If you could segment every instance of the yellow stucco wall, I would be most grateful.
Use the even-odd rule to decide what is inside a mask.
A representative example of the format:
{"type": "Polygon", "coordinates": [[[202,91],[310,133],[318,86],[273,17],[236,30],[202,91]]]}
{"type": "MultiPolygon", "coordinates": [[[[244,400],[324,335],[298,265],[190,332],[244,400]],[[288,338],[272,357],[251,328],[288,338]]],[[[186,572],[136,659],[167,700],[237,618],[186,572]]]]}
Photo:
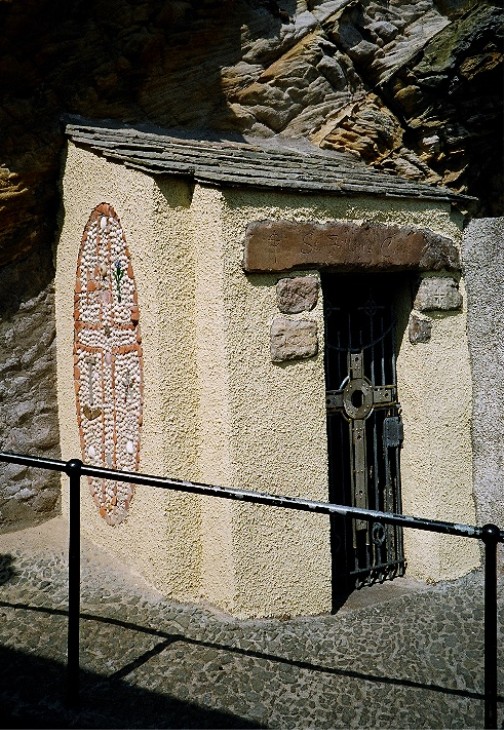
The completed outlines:
{"type": "MultiPolygon", "coordinates": [[[[403,488],[403,511],[408,514],[455,522],[475,524],[475,509],[472,487],[471,409],[472,403],[471,379],[466,328],[466,295],[463,280],[459,288],[463,296],[463,313],[430,314],[433,320],[431,341],[425,344],[411,345],[405,331],[397,364],[405,437],[401,456],[403,488]]],[[[479,564],[478,548],[474,541],[411,530],[405,530],[405,543],[410,575],[426,580],[453,579],[479,564]]]]}
{"type": "MultiPolygon", "coordinates": [[[[195,229],[205,233],[195,237],[194,244],[198,261],[196,293],[197,346],[200,377],[200,458],[201,480],[327,501],[327,456],[325,446],[325,404],[322,357],[280,365],[271,363],[269,338],[272,317],[278,312],[275,287],[278,276],[246,276],[241,268],[244,231],[248,222],[269,213],[261,204],[242,210],[231,205],[228,196],[215,189],[196,188],[192,204],[195,229]]],[[[205,598],[239,614],[266,614],[319,613],[331,609],[330,562],[327,519],[256,506],[227,503],[207,506],[203,518],[205,536],[203,586],[205,598]],[[220,557],[224,539],[221,523],[226,525],[226,552],[233,581],[228,581],[225,599],[220,598],[223,588],[220,557]]],[[[322,302],[308,316],[322,328],[322,302]]]]}
{"type": "MultiPolygon", "coordinates": [[[[471,416],[471,378],[466,330],[467,320],[465,288],[462,280],[459,286],[464,299],[463,312],[433,314],[432,341],[414,345],[410,343],[406,323],[410,309],[402,313],[402,335],[397,362],[399,399],[401,403],[405,434],[401,457],[404,513],[428,518],[474,524],[475,514],[472,487],[471,416]]],[[[418,226],[452,238],[460,245],[461,235],[460,218],[452,213],[450,206],[429,204],[413,201],[386,201],[359,197],[350,201],[344,198],[304,198],[300,196],[230,191],[225,194],[229,223],[226,230],[235,234],[234,255],[231,259],[240,261],[246,224],[251,220],[278,219],[324,222],[334,220],[368,221],[401,226],[418,226]]],[[[404,537],[409,576],[435,581],[454,578],[479,565],[479,554],[476,542],[405,529],[404,537]]],[[[311,361],[314,369],[303,381],[302,388],[311,388],[309,399],[302,404],[302,411],[310,414],[310,422],[304,422],[304,432],[323,433],[325,428],[325,382],[323,368],[323,340],[318,357],[311,361]]],[[[320,438],[321,453],[313,452],[313,463],[304,462],[304,479],[310,474],[326,488],[326,442],[320,438]],[[319,471],[324,462],[324,472],[319,471]]],[[[282,275],[267,277],[249,275],[249,281],[262,280],[270,293],[270,320],[275,310],[274,285],[282,275]]],[[[320,301],[315,313],[322,318],[320,301]]],[[[261,304],[264,314],[268,301],[261,304]]],[[[287,373],[292,365],[286,365],[283,371],[287,373]]],[[[319,333],[324,331],[319,318],[319,333]]],[[[278,387],[286,392],[285,383],[278,387]]]]}
{"type": "MultiPolygon", "coordinates": [[[[70,145],[63,183],[64,216],[58,249],[56,278],[58,391],[63,459],[79,454],[72,375],[73,291],[77,253],[85,223],[92,209],[103,200],[114,205],[125,231],[138,288],[144,356],[145,401],[140,470],[147,472],[327,501],[327,461],[322,296],[313,311],[295,316],[317,321],[320,354],[310,359],[277,364],[271,363],[269,334],[272,319],[278,313],[275,286],[281,275],[246,275],[241,268],[245,228],[252,220],[277,219],[304,221],[355,220],[425,227],[458,240],[461,231],[448,206],[414,202],[320,197],[194,187],[167,178],[159,182],[70,145]]],[[[322,613],[332,607],[328,518],[321,516],[138,488],[127,523],[113,529],[102,521],[87,494],[83,493],[84,526],[95,540],[142,572],[165,593],[181,600],[203,600],[241,616],[322,613]]],[[[403,409],[405,437],[402,459],[404,513],[474,523],[469,415],[471,402],[465,312],[435,318],[431,342],[412,346],[405,332],[398,360],[399,395],[403,409]]],[[[434,580],[458,576],[478,563],[478,550],[472,542],[406,531],[408,574],[434,580]]]]}
{"type": "MultiPolygon", "coordinates": [[[[186,185],[174,181],[161,192],[150,178],[71,147],[68,151],[63,187],[62,229],[57,251],[56,301],[58,392],[62,459],[80,455],[75,409],[75,400],[71,369],[73,340],[73,314],[69,307],[73,300],[77,255],[84,226],[92,209],[102,201],[111,202],[119,215],[129,248],[138,291],[144,363],[144,420],[141,435],[141,470],[148,473],[190,479],[197,474],[197,422],[194,320],[192,311],[194,267],[188,224],[189,197],[186,185]]],[[[127,523],[111,528],[101,519],[84,485],[82,503],[82,527],[98,543],[141,572],[163,591],[184,600],[191,600],[198,594],[201,556],[199,503],[197,497],[149,488],[137,488],[127,523]]],[[[67,491],[63,488],[63,512],[66,508],[67,491]]]]}

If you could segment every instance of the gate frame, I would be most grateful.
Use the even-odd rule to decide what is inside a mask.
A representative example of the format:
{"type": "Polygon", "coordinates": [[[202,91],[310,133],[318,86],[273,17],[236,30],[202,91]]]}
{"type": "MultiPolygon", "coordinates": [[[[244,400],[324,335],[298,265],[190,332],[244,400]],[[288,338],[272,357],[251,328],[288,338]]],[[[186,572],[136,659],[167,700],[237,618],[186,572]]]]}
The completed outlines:
{"type": "MultiPolygon", "coordinates": [[[[324,362],[326,385],[327,438],[329,471],[329,497],[338,498],[359,508],[369,509],[366,503],[400,513],[403,509],[400,458],[403,435],[397,368],[399,312],[397,292],[390,293],[399,280],[404,281],[404,272],[346,272],[320,271],[320,285],[322,289],[325,333],[324,362]],[[372,416],[376,425],[380,419],[383,429],[382,438],[375,440],[379,431],[375,430],[373,478],[368,475],[369,436],[369,421],[372,416]],[[391,409],[398,424],[394,432],[394,443],[385,445],[385,422],[391,409]],[[334,430],[345,428],[345,422],[350,428],[348,443],[335,443],[334,430]],[[367,313],[370,340],[363,337],[365,326],[359,329],[360,336],[356,336],[355,323],[363,324],[359,317],[367,313]],[[374,332],[375,316],[379,310],[385,310],[382,320],[386,318],[382,331],[374,332]],[[347,460],[348,472],[342,467],[334,474],[335,451],[339,451],[341,460],[347,460]],[[350,397],[356,388],[364,393],[364,402],[357,408],[350,397]],[[342,334],[346,344],[336,343],[329,335],[335,329],[342,334]],[[334,349],[344,354],[345,366],[332,355],[334,349]],[[359,444],[365,452],[359,464],[355,453],[359,444]],[[374,349],[381,344],[381,367],[374,349]],[[338,385],[334,382],[334,370],[339,370],[338,385]],[[338,481],[341,488],[331,495],[338,481]],[[380,481],[381,465],[385,473],[380,481]],[[359,500],[358,491],[366,492],[359,500]],[[343,324],[348,316],[346,333],[343,324]],[[361,475],[359,490],[357,472],[361,475]],[[388,447],[395,449],[392,457],[388,447]],[[345,499],[345,485],[349,496],[345,499]],[[381,487],[383,491],[383,502],[380,496],[381,487]],[[385,349],[384,343],[388,344],[390,351],[385,349]],[[351,302],[348,307],[349,289],[351,302]],[[359,342],[350,342],[355,337],[359,342]]],[[[353,580],[358,588],[405,575],[406,562],[402,529],[385,530],[378,550],[373,534],[373,527],[354,519],[352,535],[348,535],[346,527],[341,524],[340,549],[346,553],[338,559],[331,544],[333,579],[333,603],[340,587],[334,583],[339,578],[344,581],[344,593],[353,580]],[[357,534],[366,529],[366,565],[361,564],[357,543],[357,534]],[[375,564],[383,543],[387,546],[387,559],[375,564]]],[[[336,525],[331,525],[331,543],[335,539],[336,525]]]]}

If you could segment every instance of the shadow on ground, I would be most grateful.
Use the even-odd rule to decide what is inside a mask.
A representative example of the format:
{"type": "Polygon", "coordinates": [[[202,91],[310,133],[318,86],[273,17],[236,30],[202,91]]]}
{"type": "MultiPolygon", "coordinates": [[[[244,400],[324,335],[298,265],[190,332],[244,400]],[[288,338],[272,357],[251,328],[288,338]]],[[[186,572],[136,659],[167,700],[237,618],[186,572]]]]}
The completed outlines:
{"type": "MultiPolygon", "coordinates": [[[[195,639],[176,633],[172,633],[113,618],[82,612],[80,616],[81,626],[83,621],[87,621],[104,625],[106,631],[115,628],[127,629],[136,633],[158,637],[161,641],[148,651],[141,654],[121,669],[106,677],[99,674],[87,673],[100,678],[100,682],[110,685],[120,680],[161,652],[175,642],[183,642],[188,646],[192,645],[225,651],[235,655],[272,662],[277,665],[289,666],[333,676],[350,678],[379,685],[389,685],[413,689],[430,691],[439,694],[483,701],[485,694],[468,689],[462,689],[429,682],[420,682],[403,677],[391,677],[381,673],[364,672],[349,668],[336,668],[322,665],[312,661],[294,660],[273,653],[241,648],[215,642],[195,639]]],[[[23,603],[11,603],[0,600],[0,608],[13,608],[17,610],[62,617],[69,616],[66,610],[31,605],[23,603]]],[[[255,724],[241,724],[241,725],[222,725],[222,727],[261,727],[255,724]]],[[[2,669],[0,669],[0,698],[3,694],[2,669]]],[[[0,667],[2,652],[11,650],[0,646],[0,667]]],[[[36,662],[37,656],[21,653],[36,662]]],[[[59,666],[63,666],[64,678],[66,682],[66,666],[55,662],[59,666]]],[[[83,707],[86,702],[85,695],[81,693],[83,707]]],[[[504,702],[504,697],[498,694],[498,702],[504,702]]],[[[180,726],[162,725],[158,727],[180,727],[180,726]]],[[[57,691],[62,694],[63,690],[60,686],[57,691]]],[[[85,671],[81,669],[81,676],[84,677],[85,671]]],[[[212,725],[204,725],[200,727],[215,727],[212,725]]],[[[172,700],[180,704],[185,704],[178,700],[172,700]]],[[[239,720],[244,723],[249,721],[239,720]]]]}
{"type": "Polygon", "coordinates": [[[71,710],[63,704],[66,679],[66,666],[58,662],[0,646],[0,728],[202,728],[258,728],[263,727],[231,714],[202,707],[132,686],[119,678],[108,678],[81,669],[81,698],[80,709],[71,710]]]}
{"type": "Polygon", "coordinates": [[[3,585],[7,583],[14,577],[17,575],[16,571],[13,566],[15,560],[11,554],[0,554],[0,585],[3,585]]]}

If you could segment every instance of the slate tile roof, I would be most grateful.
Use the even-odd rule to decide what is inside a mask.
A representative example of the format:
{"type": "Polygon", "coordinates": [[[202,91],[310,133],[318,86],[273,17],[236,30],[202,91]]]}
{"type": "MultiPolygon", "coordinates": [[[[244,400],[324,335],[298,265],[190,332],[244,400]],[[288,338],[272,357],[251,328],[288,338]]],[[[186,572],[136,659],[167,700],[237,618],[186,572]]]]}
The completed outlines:
{"type": "Polygon", "coordinates": [[[149,131],[108,121],[84,120],[72,118],[65,128],[67,137],[77,145],[83,146],[107,158],[152,175],[170,175],[188,178],[197,183],[221,186],[265,188],[306,193],[320,193],[338,195],[359,195],[469,203],[473,198],[454,193],[448,189],[401,178],[371,169],[348,154],[322,150],[307,143],[300,143],[296,149],[288,148],[289,140],[264,140],[244,141],[188,138],[184,132],[177,136],[165,130],[149,131]]]}

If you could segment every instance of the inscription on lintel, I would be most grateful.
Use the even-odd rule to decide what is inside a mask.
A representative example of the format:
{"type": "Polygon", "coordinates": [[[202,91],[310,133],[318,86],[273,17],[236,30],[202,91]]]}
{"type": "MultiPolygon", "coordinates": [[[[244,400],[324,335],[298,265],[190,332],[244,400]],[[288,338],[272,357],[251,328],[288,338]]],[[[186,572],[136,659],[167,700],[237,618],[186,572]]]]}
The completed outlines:
{"type": "Polygon", "coordinates": [[[302,268],[329,268],[343,272],[360,271],[380,272],[406,270],[435,271],[460,269],[460,258],[458,248],[452,240],[425,229],[391,226],[375,223],[362,223],[332,222],[323,224],[311,223],[298,223],[287,221],[257,221],[249,224],[246,230],[243,267],[246,272],[281,272],[302,268]]]}

